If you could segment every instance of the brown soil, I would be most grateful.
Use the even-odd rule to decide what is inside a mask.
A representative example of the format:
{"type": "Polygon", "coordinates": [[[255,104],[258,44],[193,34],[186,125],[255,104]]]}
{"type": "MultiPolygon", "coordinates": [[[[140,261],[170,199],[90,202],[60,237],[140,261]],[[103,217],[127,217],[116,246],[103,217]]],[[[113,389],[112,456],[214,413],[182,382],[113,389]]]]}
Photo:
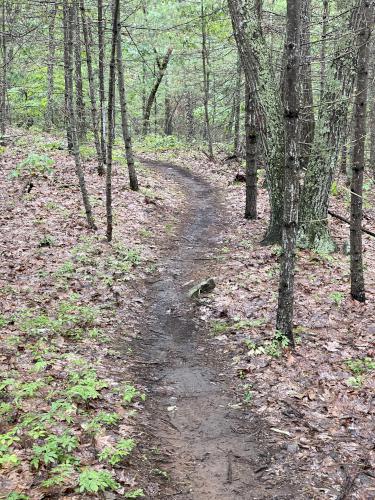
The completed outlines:
{"type": "Polygon", "coordinates": [[[148,498],[173,498],[186,500],[300,498],[299,489],[289,477],[263,477],[269,464],[275,460],[279,450],[272,447],[272,432],[246,405],[240,404],[230,377],[229,360],[216,350],[202,321],[197,316],[198,307],[187,295],[191,285],[209,277],[214,270],[214,256],[221,243],[220,232],[225,220],[222,204],[218,192],[202,179],[181,168],[166,163],[149,162],[153,167],[161,170],[185,191],[187,203],[181,214],[174,245],[168,249],[161,265],[158,279],[148,284],[147,291],[148,298],[147,315],[142,334],[135,350],[144,384],[150,388],[149,402],[146,406],[147,421],[145,425],[146,432],[151,438],[151,445],[158,450],[150,480],[145,489],[148,498]],[[164,481],[157,481],[156,476],[165,477],[164,481]]]}

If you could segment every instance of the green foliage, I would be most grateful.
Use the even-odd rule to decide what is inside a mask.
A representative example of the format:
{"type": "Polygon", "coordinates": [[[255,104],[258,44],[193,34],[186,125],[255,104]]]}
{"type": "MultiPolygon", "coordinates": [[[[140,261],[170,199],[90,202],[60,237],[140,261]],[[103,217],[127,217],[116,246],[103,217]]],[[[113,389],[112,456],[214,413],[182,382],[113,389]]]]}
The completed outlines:
{"type": "Polygon", "coordinates": [[[7,433],[0,435],[0,467],[12,467],[18,465],[20,461],[16,454],[15,454],[11,448],[13,444],[19,442],[20,438],[16,435],[17,431],[16,427],[7,433]]]}
{"type": "Polygon", "coordinates": [[[187,145],[179,138],[173,135],[169,136],[157,135],[148,135],[142,139],[142,142],[135,141],[134,148],[139,152],[161,152],[175,150],[183,150],[187,148],[187,145]]]}
{"type": "Polygon", "coordinates": [[[11,492],[6,498],[6,500],[29,500],[29,496],[21,493],[15,492],[11,492]]]}
{"type": "Polygon", "coordinates": [[[46,465],[68,463],[74,462],[74,459],[69,454],[78,447],[78,439],[73,435],[67,432],[66,432],[60,436],[55,435],[51,435],[47,437],[42,445],[33,445],[33,456],[31,463],[35,468],[39,468],[41,464],[46,465]]]}
{"type": "Polygon", "coordinates": [[[211,322],[211,329],[213,334],[218,335],[222,334],[228,331],[236,331],[243,330],[260,327],[265,323],[265,319],[258,319],[250,320],[247,319],[243,320],[239,320],[231,324],[219,320],[215,320],[211,322]]]}
{"type": "Polygon", "coordinates": [[[55,486],[59,486],[65,484],[70,477],[71,477],[74,472],[74,466],[69,463],[62,463],[51,469],[50,473],[50,477],[42,482],[42,486],[47,489],[55,486]]]}
{"type": "Polygon", "coordinates": [[[276,331],[272,340],[265,342],[259,345],[255,343],[249,339],[245,339],[244,342],[251,355],[255,356],[262,355],[266,355],[272,357],[277,358],[281,357],[284,351],[289,345],[289,340],[283,333],[276,331]]]}
{"type": "Polygon", "coordinates": [[[122,439],[117,443],[116,447],[106,447],[99,455],[99,460],[108,462],[110,465],[115,466],[122,462],[131,452],[135,448],[135,443],[133,439],[122,439]]]}
{"type": "Polygon", "coordinates": [[[143,491],[144,490],[139,488],[125,493],[125,498],[136,498],[143,497],[145,496],[143,491]]]}
{"type": "Polygon", "coordinates": [[[123,391],[122,399],[124,404],[127,405],[131,404],[133,402],[135,398],[140,397],[140,399],[144,401],[145,399],[145,395],[140,393],[140,391],[130,384],[126,384],[123,391]]]}
{"type": "Polygon", "coordinates": [[[1,314],[0,315],[0,328],[3,328],[8,325],[9,321],[9,320],[5,315],[1,314]]]}
{"type": "Polygon", "coordinates": [[[348,378],[346,382],[350,386],[354,388],[360,388],[365,380],[365,375],[370,372],[375,370],[375,359],[370,357],[366,357],[361,359],[355,359],[347,360],[345,363],[348,368],[352,372],[353,376],[348,378]]]}
{"type": "Polygon", "coordinates": [[[93,370],[88,370],[84,372],[75,372],[70,375],[70,384],[67,390],[67,394],[70,398],[86,402],[96,399],[100,397],[100,392],[103,388],[107,387],[107,383],[102,380],[99,380],[95,371],[93,370]]]}
{"type": "Polygon", "coordinates": [[[81,493],[94,493],[103,492],[109,490],[117,490],[120,486],[114,479],[112,475],[108,472],[103,470],[85,469],[79,476],[79,486],[78,491],[81,493]]]}
{"type": "Polygon", "coordinates": [[[41,155],[34,153],[30,153],[26,159],[19,163],[15,169],[11,173],[12,177],[17,178],[25,175],[34,177],[41,176],[46,176],[53,173],[53,169],[54,161],[46,155],[41,155]]]}
{"type": "Polygon", "coordinates": [[[344,292],[334,291],[329,296],[332,301],[338,306],[340,306],[345,297],[344,292]]]}

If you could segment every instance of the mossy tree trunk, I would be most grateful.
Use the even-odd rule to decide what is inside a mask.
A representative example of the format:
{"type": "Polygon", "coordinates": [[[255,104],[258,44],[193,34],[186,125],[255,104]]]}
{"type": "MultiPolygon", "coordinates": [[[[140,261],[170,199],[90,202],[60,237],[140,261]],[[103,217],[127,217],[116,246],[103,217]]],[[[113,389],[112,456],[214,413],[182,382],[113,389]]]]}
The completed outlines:
{"type": "Polygon", "coordinates": [[[259,139],[267,166],[266,170],[267,184],[271,210],[269,223],[267,232],[263,241],[265,244],[280,243],[282,231],[284,151],[284,129],[282,121],[282,107],[280,91],[271,63],[271,55],[262,31],[261,20],[262,4],[261,0],[228,0],[228,4],[233,26],[233,30],[240,56],[246,80],[254,97],[255,112],[257,123],[259,127],[259,139]]]}

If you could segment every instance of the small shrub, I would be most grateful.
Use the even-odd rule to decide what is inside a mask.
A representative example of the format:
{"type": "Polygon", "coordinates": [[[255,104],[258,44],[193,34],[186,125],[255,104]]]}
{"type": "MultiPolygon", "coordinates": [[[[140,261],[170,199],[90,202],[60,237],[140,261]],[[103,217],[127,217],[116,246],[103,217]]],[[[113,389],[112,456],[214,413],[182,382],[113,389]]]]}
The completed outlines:
{"type": "Polygon", "coordinates": [[[110,465],[115,466],[122,462],[124,458],[128,456],[135,447],[135,443],[133,439],[122,439],[117,443],[116,447],[106,447],[99,455],[99,460],[108,462],[110,465]]]}
{"type": "Polygon", "coordinates": [[[32,177],[45,176],[49,175],[53,173],[53,169],[54,161],[46,155],[41,155],[34,153],[30,153],[26,159],[19,163],[15,169],[11,173],[11,177],[18,178],[26,175],[32,177]]]}
{"type": "Polygon", "coordinates": [[[78,481],[79,485],[78,491],[81,493],[94,493],[103,492],[109,490],[117,490],[120,486],[109,472],[103,470],[87,469],[80,473],[78,481]]]}

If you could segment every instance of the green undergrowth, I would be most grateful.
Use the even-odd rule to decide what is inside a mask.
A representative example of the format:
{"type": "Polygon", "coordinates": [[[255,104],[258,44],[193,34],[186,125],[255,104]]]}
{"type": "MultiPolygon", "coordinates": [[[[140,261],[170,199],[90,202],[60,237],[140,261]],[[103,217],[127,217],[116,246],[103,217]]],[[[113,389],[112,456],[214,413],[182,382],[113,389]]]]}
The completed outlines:
{"type": "Polygon", "coordinates": [[[117,477],[117,469],[125,467],[137,451],[137,442],[133,435],[132,426],[136,424],[135,415],[141,410],[145,396],[135,382],[123,379],[123,370],[116,368],[117,353],[111,350],[106,330],[115,314],[117,297],[113,290],[115,284],[121,285],[131,278],[134,268],[142,264],[141,250],[115,243],[104,252],[102,242],[96,237],[84,237],[72,250],[68,259],[51,272],[43,271],[43,277],[52,281],[53,289],[48,295],[34,294],[32,307],[19,307],[11,314],[0,314],[0,346],[11,361],[8,365],[2,364],[0,375],[0,473],[5,477],[16,477],[26,471],[34,479],[22,488],[10,479],[2,498],[21,499],[39,489],[54,495],[67,489],[82,494],[99,494],[106,491],[122,491],[126,498],[142,497],[143,491],[139,488],[128,489],[122,485],[122,476],[117,477]],[[89,295],[75,291],[76,282],[91,290],[100,289],[108,298],[93,305],[89,295]]]}

